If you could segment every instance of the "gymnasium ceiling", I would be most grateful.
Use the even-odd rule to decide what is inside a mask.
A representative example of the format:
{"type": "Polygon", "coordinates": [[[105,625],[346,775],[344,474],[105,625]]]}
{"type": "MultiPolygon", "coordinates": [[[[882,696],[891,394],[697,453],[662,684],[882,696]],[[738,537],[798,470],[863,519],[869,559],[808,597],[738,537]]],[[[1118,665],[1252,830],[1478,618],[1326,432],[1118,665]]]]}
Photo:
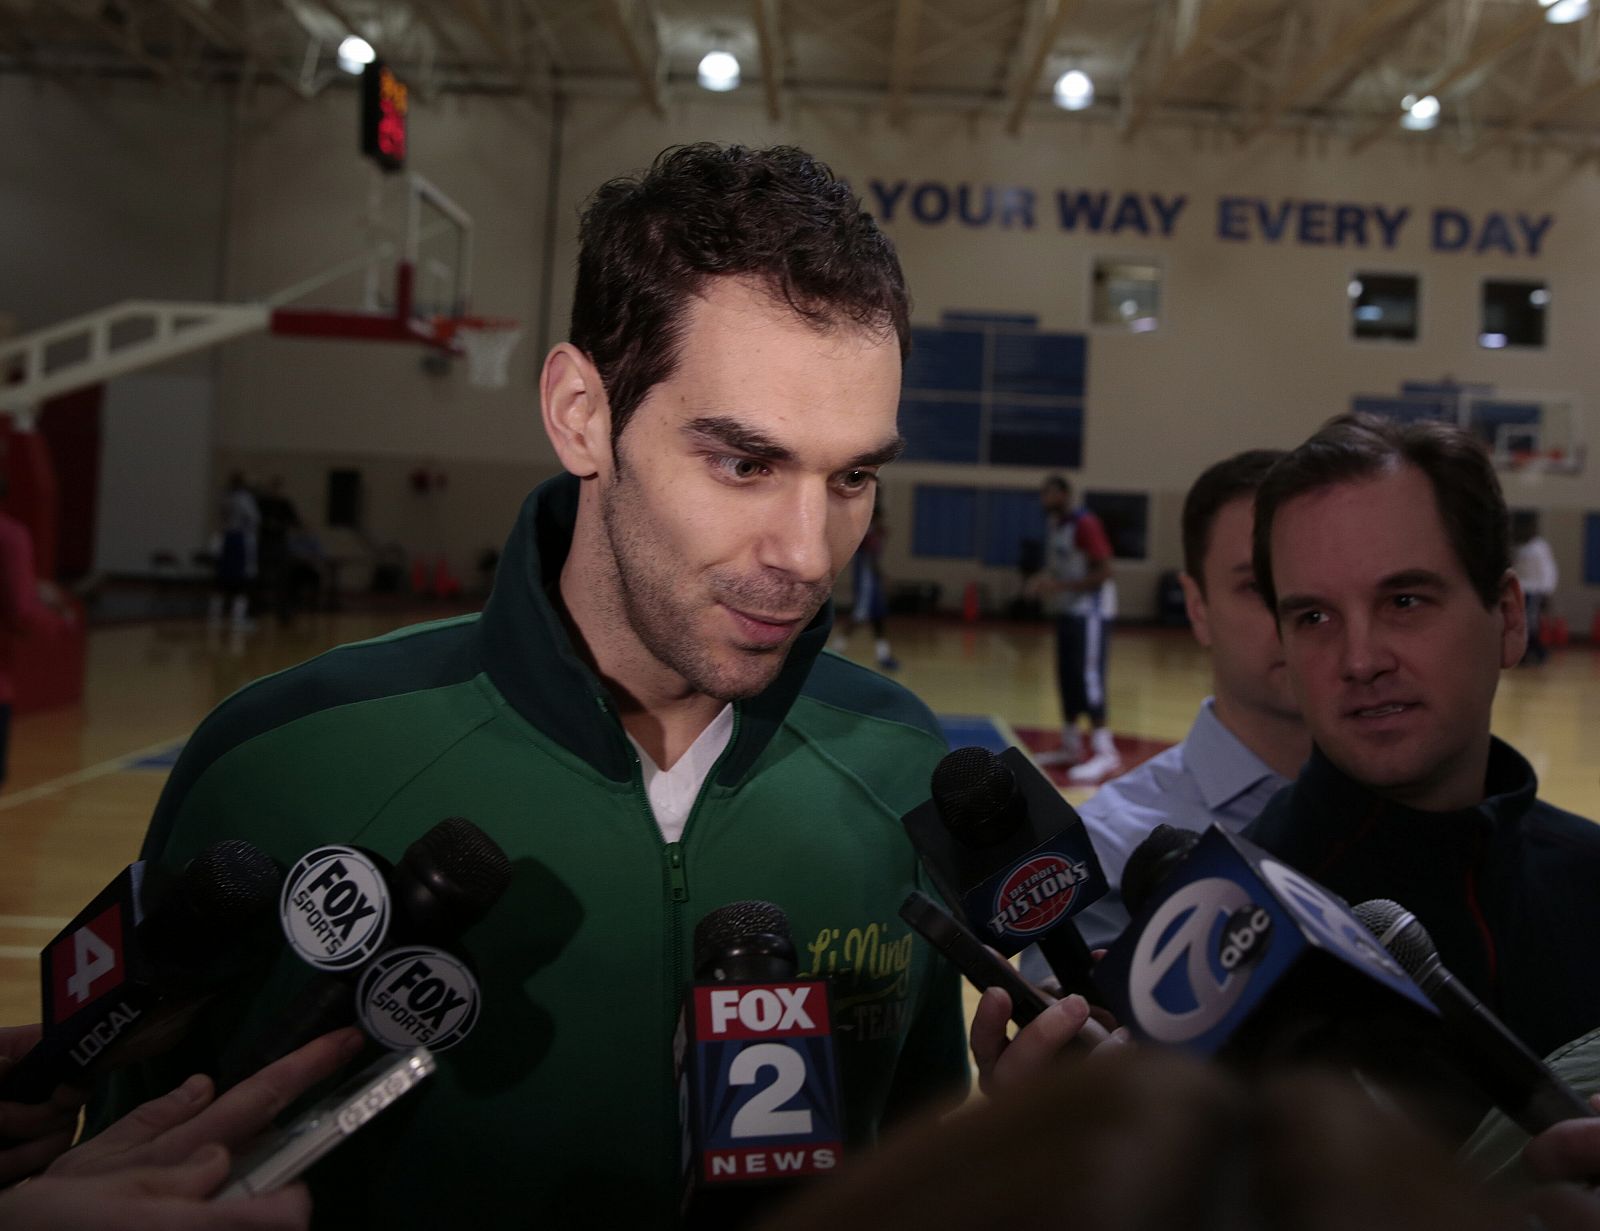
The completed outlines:
{"type": "Polygon", "coordinates": [[[631,97],[661,113],[677,98],[697,94],[696,65],[715,46],[733,51],[744,65],[741,91],[779,119],[811,102],[845,102],[878,112],[890,123],[929,109],[961,113],[1012,132],[1041,125],[1092,122],[1114,126],[1130,141],[1150,126],[1181,125],[1246,144],[1272,130],[1298,132],[1364,149],[1385,138],[1443,143],[1472,155],[1501,144],[1600,158],[1600,9],[1571,24],[1551,25],[1537,0],[0,0],[0,72],[42,76],[85,88],[108,76],[143,76],[200,98],[226,88],[286,88],[308,99],[352,81],[335,64],[334,50],[349,33],[360,33],[425,99],[448,91],[525,95],[543,107],[559,94],[631,97]],[[1092,76],[1097,100],[1086,112],[1066,113],[1050,103],[1054,79],[1074,67],[1092,76]],[[1430,133],[1406,133],[1399,127],[1402,97],[1431,95],[1441,101],[1440,125],[1430,133]]]}

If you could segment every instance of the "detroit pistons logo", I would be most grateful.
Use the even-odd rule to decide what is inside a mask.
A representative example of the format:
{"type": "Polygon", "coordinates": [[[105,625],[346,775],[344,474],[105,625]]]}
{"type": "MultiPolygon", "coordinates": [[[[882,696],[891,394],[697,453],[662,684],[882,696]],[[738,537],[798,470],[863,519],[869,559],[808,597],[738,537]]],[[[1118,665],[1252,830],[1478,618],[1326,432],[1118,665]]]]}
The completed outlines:
{"type": "Polygon", "coordinates": [[[1078,895],[1079,888],[1088,878],[1087,864],[1052,852],[1028,858],[1004,877],[997,891],[989,928],[996,933],[1030,936],[1046,930],[1067,914],[1078,895]]]}

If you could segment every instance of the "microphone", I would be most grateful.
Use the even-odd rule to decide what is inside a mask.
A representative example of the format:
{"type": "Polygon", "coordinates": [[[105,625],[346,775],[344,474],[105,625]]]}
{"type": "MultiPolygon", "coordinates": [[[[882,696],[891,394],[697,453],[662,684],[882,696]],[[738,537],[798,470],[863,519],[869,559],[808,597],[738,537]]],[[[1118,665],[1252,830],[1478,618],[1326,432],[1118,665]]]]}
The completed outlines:
{"type": "Polygon", "coordinates": [[[469,962],[443,948],[485,915],[508,887],[513,869],[503,849],[468,818],[453,816],[438,823],[412,843],[393,866],[374,853],[343,845],[321,846],[301,857],[285,879],[279,905],[280,922],[291,949],[319,972],[282,1012],[266,1023],[257,1034],[225,1055],[218,1067],[218,1087],[224,1089],[325,1032],[359,1021],[372,1039],[397,1051],[424,1044],[436,1053],[461,1041],[477,1021],[481,994],[469,962]]]}
{"type": "Polygon", "coordinates": [[[958,904],[980,939],[1008,957],[1036,943],[1065,992],[1078,992],[1098,1004],[1101,996],[1091,980],[1091,955],[1071,918],[1105,894],[1108,884],[1083,822],[1050,781],[1015,747],[997,756],[985,748],[967,747],[949,752],[932,771],[931,799],[905,815],[902,820],[936,887],[950,904],[958,904]]]}
{"type": "Polygon", "coordinates": [[[768,902],[743,900],[710,912],[698,923],[693,937],[694,972],[673,1042],[683,1130],[685,1205],[695,1200],[695,1223],[737,1224],[770,1201],[778,1184],[835,1170],[842,1156],[843,1122],[828,983],[822,979],[796,979],[797,964],[789,923],[782,909],[768,902]]]}
{"type": "Polygon", "coordinates": [[[1559,1121],[1600,1115],[1525,1045],[1465,986],[1442,965],[1434,942],[1422,923],[1402,905],[1388,899],[1376,899],[1358,904],[1353,911],[1437,1007],[1446,1032],[1467,1070],[1509,1118],[1531,1135],[1536,1136],[1559,1121]]]}
{"type": "Polygon", "coordinates": [[[1250,842],[1214,826],[1198,837],[1162,826],[1131,854],[1122,884],[1132,920],[1096,969],[1095,978],[1117,1018],[1135,1037],[1249,1065],[1310,1055],[1383,1071],[1385,1048],[1438,1016],[1431,1002],[1338,897],[1250,842]]]}
{"type": "Polygon", "coordinates": [[[143,860],[130,864],[41,952],[41,982],[44,1030],[39,1042],[0,1078],[0,1101],[41,1102],[60,1084],[83,1085],[102,1071],[153,1055],[176,1042],[200,1007],[222,987],[265,959],[272,943],[271,918],[283,872],[277,863],[247,841],[225,840],[207,847],[174,876],[143,860]]]}
{"type": "Polygon", "coordinates": [[[1131,915],[1139,912],[1152,895],[1201,840],[1199,832],[1178,828],[1164,823],[1156,826],[1137,847],[1132,850],[1124,866],[1122,889],[1125,905],[1131,915]]]}

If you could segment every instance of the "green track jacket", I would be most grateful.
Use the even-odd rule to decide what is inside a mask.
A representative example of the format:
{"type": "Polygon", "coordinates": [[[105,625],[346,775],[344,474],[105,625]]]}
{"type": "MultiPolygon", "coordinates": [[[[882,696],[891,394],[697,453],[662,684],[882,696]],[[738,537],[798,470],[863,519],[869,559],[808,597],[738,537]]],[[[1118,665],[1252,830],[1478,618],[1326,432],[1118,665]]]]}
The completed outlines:
{"type": "MultiPolygon", "coordinates": [[[[649,810],[638,764],[608,691],[578,657],[545,593],[559,575],[576,518],[577,482],[566,475],[540,486],[523,507],[483,614],[426,624],[339,649],[242,689],[201,723],[171,775],[146,838],[145,857],[177,865],[218,837],[247,837],[287,865],[327,841],[359,844],[392,858],[444,816],[466,815],[499,841],[516,865],[510,890],[465,939],[483,984],[483,1012],[470,1037],[446,1053],[432,1083],[379,1118],[311,1173],[319,1227],[657,1226],[673,1221],[682,1149],[670,1042],[689,974],[691,931],[704,914],[737,898],[769,899],[790,916],[802,972],[832,976],[849,1146],[864,1148],[884,1123],[934,1094],[958,1092],[967,1080],[964,1031],[955,973],[907,930],[896,909],[922,876],[898,818],[927,797],[930,771],[946,748],[930,713],[911,693],[822,649],[832,618],[826,609],[801,636],[772,687],[737,706],[733,739],[706,782],[679,842],[665,844],[649,810]]],[[[285,1005],[307,971],[286,954],[259,984],[208,1014],[178,1054],[119,1078],[97,1121],[207,1065],[230,1038],[285,1005]]]]}

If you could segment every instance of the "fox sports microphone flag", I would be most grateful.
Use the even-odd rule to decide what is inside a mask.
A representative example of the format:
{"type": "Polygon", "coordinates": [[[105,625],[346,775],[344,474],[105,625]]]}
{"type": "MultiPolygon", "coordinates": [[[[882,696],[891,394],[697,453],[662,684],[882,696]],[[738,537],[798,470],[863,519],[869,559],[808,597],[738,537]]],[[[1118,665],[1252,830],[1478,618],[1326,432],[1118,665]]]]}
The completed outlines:
{"type": "Polygon", "coordinates": [[[832,1041],[831,999],[826,981],[794,979],[795,959],[787,918],[771,903],[736,903],[708,915],[696,930],[696,976],[688,992],[674,1047],[685,1119],[685,1165],[696,1186],[717,1186],[740,1182],[781,1181],[833,1171],[841,1158],[843,1137],[837,1066],[832,1041]]]}

